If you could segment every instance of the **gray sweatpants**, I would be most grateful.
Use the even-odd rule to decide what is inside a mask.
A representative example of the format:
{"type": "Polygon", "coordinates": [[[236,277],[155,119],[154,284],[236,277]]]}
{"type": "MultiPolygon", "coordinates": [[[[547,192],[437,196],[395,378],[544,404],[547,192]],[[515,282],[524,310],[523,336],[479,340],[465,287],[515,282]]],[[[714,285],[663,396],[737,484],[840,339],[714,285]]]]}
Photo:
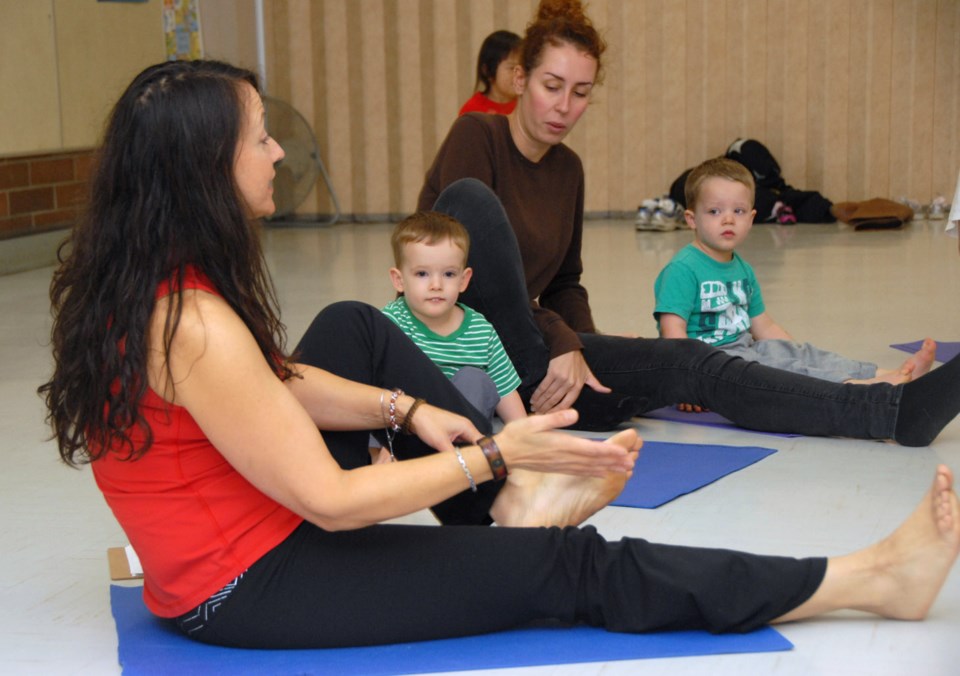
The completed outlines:
{"type": "Polygon", "coordinates": [[[757,341],[748,333],[744,333],[735,342],[718,347],[729,354],[772,367],[833,382],[842,382],[855,379],[867,379],[875,377],[878,369],[877,364],[849,359],[835,353],[820,349],[810,344],[777,339],[772,339],[757,341]]]}

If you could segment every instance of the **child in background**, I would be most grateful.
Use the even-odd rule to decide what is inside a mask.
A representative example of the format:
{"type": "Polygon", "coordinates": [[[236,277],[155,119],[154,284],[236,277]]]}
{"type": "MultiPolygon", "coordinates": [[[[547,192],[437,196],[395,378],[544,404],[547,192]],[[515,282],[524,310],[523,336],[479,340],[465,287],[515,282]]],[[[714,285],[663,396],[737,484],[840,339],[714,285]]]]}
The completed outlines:
{"type": "Polygon", "coordinates": [[[481,45],[477,63],[475,93],[460,109],[459,116],[471,112],[489,113],[506,115],[512,112],[516,104],[517,95],[513,87],[513,72],[518,63],[518,53],[521,37],[507,30],[499,30],[490,34],[481,45]]]}
{"type": "Polygon", "coordinates": [[[517,389],[520,379],[493,326],[479,313],[456,301],[469,283],[473,271],[466,264],[469,248],[469,236],[461,223],[449,216],[435,212],[417,212],[396,225],[391,240],[396,266],[390,270],[391,281],[399,296],[382,311],[449,377],[469,401],[489,418],[496,414],[505,423],[527,416],[517,389]]]}
{"type": "Polygon", "coordinates": [[[925,374],[932,366],[936,349],[935,341],[926,339],[920,351],[908,359],[896,370],[878,369],[877,365],[849,359],[807,344],[798,343],[766,313],[762,295],[752,267],[735,252],[749,234],[756,212],[753,208],[754,180],[749,170],[737,162],[724,158],[714,158],[696,167],[686,180],[685,191],[687,206],[684,216],[688,226],[696,232],[694,242],[682,249],[660,273],[655,283],[655,314],[661,338],[695,338],[750,361],[835,382],[867,383],[880,382],[899,384],[925,374]]]}

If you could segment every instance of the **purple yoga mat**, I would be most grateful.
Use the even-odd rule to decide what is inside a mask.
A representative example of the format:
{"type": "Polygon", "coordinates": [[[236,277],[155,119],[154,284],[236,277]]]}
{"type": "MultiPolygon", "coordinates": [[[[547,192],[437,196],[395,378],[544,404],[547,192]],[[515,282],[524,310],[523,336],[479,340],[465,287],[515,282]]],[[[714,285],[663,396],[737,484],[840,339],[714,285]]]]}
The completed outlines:
{"type": "Polygon", "coordinates": [[[714,412],[693,413],[680,411],[674,406],[670,406],[646,412],[641,417],[645,417],[682,423],[721,428],[735,428],[742,431],[786,438],[790,438],[804,436],[799,434],[761,431],[738,427],[730,420],[714,412]]]}

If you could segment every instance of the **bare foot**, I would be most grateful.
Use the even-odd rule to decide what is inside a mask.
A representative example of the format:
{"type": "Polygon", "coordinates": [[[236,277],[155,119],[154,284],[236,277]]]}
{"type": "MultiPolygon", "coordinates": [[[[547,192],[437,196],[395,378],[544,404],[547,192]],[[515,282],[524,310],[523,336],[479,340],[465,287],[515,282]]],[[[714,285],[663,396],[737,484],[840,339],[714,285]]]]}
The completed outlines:
{"type": "Polygon", "coordinates": [[[866,611],[888,618],[904,620],[921,620],[927,615],[960,552],[960,504],[953,490],[953,473],[944,464],[937,468],[932,487],[914,511],[890,536],[859,552],[830,559],[824,580],[811,598],[776,621],[780,622],[800,619],[843,608],[866,611]]]}
{"type": "MultiPolygon", "coordinates": [[[[491,516],[498,525],[508,527],[526,527],[573,526],[578,525],[611,502],[622,490],[632,473],[612,472],[603,477],[588,477],[551,473],[542,473],[518,469],[510,472],[505,485],[498,495],[490,511],[491,516]]],[[[627,429],[616,434],[608,440],[632,451],[634,460],[638,455],[642,443],[633,429],[627,429]]]]}
{"type": "Polygon", "coordinates": [[[909,365],[913,365],[911,377],[915,379],[924,375],[931,369],[936,357],[936,341],[926,337],[919,351],[905,361],[901,367],[901,371],[909,365]]]}
{"type": "Polygon", "coordinates": [[[905,360],[899,369],[894,371],[878,369],[876,377],[870,379],[850,380],[845,382],[853,384],[868,384],[884,382],[894,385],[903,384],[926,374],[931,369],[936,357],[936,341],[926,337],[919,351],[905,360]]]}
{"type": "Polygon", "coordinates": [[[876,573],[879,579],[878,584],[888,587],[886,596],[881,595],[876,602],[861,608],[885,617],[908,620],[922,620],[927,614],[960,552],[960,505],[953,489],[953,473],[944,465],[939,465],[931,489],[908,519],[891,535],[874,546],[876,557],[876,573]]]}

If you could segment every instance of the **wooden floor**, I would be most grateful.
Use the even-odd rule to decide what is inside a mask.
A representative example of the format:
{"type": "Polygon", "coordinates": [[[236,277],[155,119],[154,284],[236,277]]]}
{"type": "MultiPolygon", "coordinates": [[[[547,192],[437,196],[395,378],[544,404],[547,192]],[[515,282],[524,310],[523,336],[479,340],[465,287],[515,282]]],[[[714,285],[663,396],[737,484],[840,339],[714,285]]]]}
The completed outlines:
{"type": "MultiPolygon", "coordinates": [[[[62,466],[44,427],[42,405],[34,390],[50,371],[47,288],[52,270],[47,268],[0,277],[0,454],[4,466],[0,481],[0,672],[15,674],[117,674],[116,635],[109,609],[106,548],[127,542],[94,485],[89,469],[74,471],[62,466]]],[[[645,439],[775,447],[779,452],[751,467],[653,511],[609,507],[590,520],[609,538],[631,535],[673,543],[740,548],[789,555],[834,555],[864,546],[890,531],[913,507],[927,487],[936,463],[946,462],[960,470],[960,422],[953,422],[929,448],[909,449],[882,442],[770,436],[639,419],[634,423],[645,439]]],[[[901,231],[855,233],[844,225],[757,226],[742,252],[755,266],[770,314],[800,339],[884,366],[898,365],[906,356],[887,345],[926,337],[960,341],[960,263],[956,241],[942,235],[942,223],[918,222],[901,231]]],[[[780,627],[796,647],[791,652],[591,664],[516,670],[517,674],[788,674],[949,674],[960,670],[960,574],[955,571],[925,623],[879,621],[852,613],[780,627]]],[[[321,306],[338,299],[358,299],[380,305],[390,300],[388,224],[266,231],[265,242],[292,343],[321,306]]],[[[599,327],[605,331],[654,335],[652,285],[657,272],[689,238],[688,232],[637,233],[631,221],[590,221],[585,229],[585,279],[599,327]]]]}

